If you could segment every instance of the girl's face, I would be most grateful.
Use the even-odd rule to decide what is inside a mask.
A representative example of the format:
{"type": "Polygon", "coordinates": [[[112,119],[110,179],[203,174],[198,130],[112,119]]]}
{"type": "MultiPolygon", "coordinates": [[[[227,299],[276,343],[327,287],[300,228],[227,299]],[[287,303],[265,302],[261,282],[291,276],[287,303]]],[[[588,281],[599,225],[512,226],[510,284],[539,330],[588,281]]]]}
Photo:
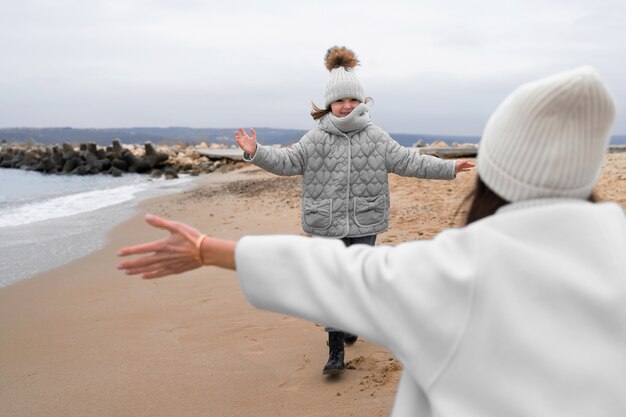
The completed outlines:
{"type": "Polygon", "coordinates": [[[330,105],[332,114],[337,117],[344,117],[350,114],[354,108],[360,104],[359,100],[352,98],[344,98],[331,103],[330,105]]]}

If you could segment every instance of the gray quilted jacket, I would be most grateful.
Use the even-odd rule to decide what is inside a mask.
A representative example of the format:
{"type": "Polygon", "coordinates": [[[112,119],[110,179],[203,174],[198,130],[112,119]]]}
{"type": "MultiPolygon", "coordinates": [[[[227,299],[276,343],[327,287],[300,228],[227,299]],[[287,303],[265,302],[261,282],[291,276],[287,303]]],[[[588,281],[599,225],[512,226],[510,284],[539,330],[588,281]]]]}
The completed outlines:
{"type": "Polygon", "coordinates": [[[390,203],[388,184],[388,173],[427,179],[453,179],[455,175],[455,160],[444,161],[438,158],[419,154],[418,150],[403,147],[395,141],[384,131],[371,123],[365,105],[361,104],[349,115],[340,119],[329,114],[319,119],[318,126],[305,134],[300,141],[288,148],[275,148],[257,144],[257,149],[252,158],[244,153],[244,159],[274,174],[287,176],[302,175],[302,223],[304,231],[313,235],[328,237],[356,237],[381,233],[388,228],[390,203]]]}

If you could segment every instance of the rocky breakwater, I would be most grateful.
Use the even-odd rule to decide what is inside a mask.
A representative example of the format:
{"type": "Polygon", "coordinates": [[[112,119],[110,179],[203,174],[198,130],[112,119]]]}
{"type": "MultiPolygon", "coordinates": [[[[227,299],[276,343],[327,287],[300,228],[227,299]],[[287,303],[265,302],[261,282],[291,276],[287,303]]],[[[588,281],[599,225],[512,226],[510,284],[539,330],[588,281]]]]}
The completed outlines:
{"type": "Polygon", "coordinates": [[[107,174],[119,177],[125,173],[136,173],[149,175],[153,177],[177,178],[180,173],[196,175],[212,172],[219,168],[237,165],[237,162],[225,158],[219,159],[210,158],[197,153],[197,149],[210,149],[209,145],[203,143],[197,146],[171,145],[155,145],[150,142],[140,145],[125,145],[116,139],[111,146],[101,147],[93,143],[83,143],[76,145],[66,143],[62,145],[46,146],[38,144],[0,144],[0,168],[20,169],[50,174],[73,175],[107,174]]]}

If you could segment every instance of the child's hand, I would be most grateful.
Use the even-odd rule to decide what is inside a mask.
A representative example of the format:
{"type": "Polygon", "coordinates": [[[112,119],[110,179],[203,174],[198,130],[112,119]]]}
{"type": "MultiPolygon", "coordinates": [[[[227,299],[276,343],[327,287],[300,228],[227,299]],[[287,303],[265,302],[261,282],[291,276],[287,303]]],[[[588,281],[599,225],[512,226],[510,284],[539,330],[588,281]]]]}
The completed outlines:
{"type": "Polygon", "coordinates": [[[471,168],[475,167],[475,164],[466,160],[456,160],[455,171],[455,173],[471,171],[471,168]]]}
{"type": "Polygon", "coordinates": [[[256,134],[255,130],[252,128],[250,129],[251,135],[250,137],[243,128],[239,128],[239,130],[235,132],[235,139],[239,145],[242,150],[246,153],[252,158],[254,156],[257,147],[256,134]]]}

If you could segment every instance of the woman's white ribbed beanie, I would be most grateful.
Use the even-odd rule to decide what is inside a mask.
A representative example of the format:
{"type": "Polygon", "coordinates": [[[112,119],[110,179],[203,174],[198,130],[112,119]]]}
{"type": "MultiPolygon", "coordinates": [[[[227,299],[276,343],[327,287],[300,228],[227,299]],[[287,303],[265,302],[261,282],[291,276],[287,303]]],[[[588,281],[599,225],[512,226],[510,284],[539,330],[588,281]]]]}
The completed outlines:
{"type": "Polygon", "coordinates": [[[615,107],[610,94],[595,69],[586,65],[578,68],[525,84],[519,87],[502,102],[489,119],[480,142],[477,160],[478,173],[483,182],[502,198],[511,202],[538,198],[557,197],[588,198],[599,179],[615,115],[615,107]]]}
{"type": "Polygon", "coordinates": [[[326,108],[334,101],[346,98],[355,98],[362,102],[366,101],[365,100],[363,89],[359,82],[353,69],[359,64],[358,60],[353,51],[344,47],[335,46],[328,50],[325,57],[325,64],[330,73],[330,77],[326,85],[324,99],[326,108]]]}

